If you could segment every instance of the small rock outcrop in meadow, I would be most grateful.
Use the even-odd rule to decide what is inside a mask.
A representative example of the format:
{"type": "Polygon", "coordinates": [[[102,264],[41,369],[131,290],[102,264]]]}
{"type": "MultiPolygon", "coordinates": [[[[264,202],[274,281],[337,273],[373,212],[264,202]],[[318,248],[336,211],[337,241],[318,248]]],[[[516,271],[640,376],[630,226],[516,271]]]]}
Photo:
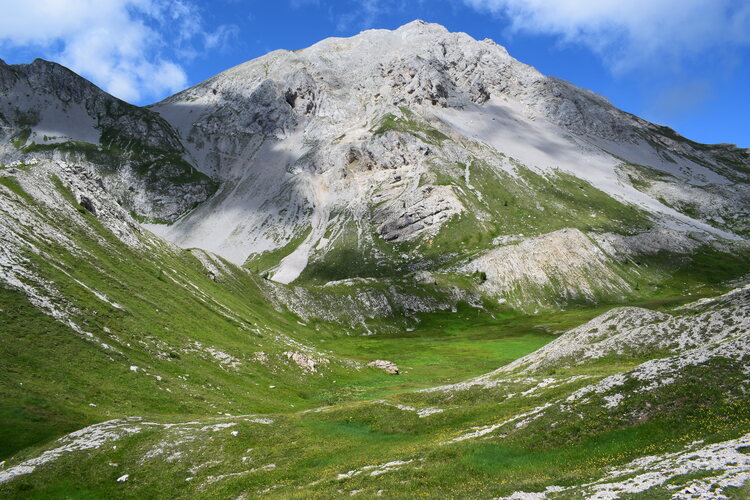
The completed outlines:
{"type": "Polygon", "coordinates": [[[369,363],[368,362],[368,366],[382,370],[388,374],[393,375],[398,375],[399,371],[398,366],[394,363],[390,361],[384,360],[376,360],[369,363]]]}

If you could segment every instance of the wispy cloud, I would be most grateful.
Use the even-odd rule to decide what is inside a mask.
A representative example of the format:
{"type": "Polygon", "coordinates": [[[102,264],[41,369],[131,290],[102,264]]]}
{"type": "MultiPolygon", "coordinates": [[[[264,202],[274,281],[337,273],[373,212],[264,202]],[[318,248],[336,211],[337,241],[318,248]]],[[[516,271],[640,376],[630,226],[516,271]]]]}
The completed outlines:
{"type": "Polygon", "coordinates": [[[358,0],[360,1],[354,2],[355,6],[351,11],[337,14],[335,17],[336,23],[336,29],[340,32],[348,31],[352,29],[366,29],[371,28],[378,16],[389,11],[391,7],[390,2],[383,0],[358,0]]]}
{"type": "Polygon", "coordinates": [[[205,29],[200,10],[188,0],[27,0],[6,0],[3,5],[3,14],[0,18],[0,44],[7,47],[35,47],[48,58],[58,61],[93,81],[117,97],[134,102],[160,97],[183,88],[188,83],[183,64],[206,50],[216,49],[236,35],[237,27],[221,26],[213,31],[205,29]]]}
{"type": "MultiPolygon", "coordinates": [[[[409,0],[350,0],[343,2],[338,2],[334,0],[289,0],[289,4],[293,9],[311,8],[325,9],[335,30],[339,32],[347,32],[372,28],[380,17],[386,15],[403,6],[409,0]]],[[[421,3],[424,0],[417,0],[421,3]]]]}
{"type": "Polygon", "coordinates": [[[615,73],[646,65],[678,65],[684,58],[703,54],[719,47],[744,45],[750,43],[750,2],[731,0],[602,0],[594,2],[586,0],[463,0],[466,5],[504,17],[510,21],[511,31],[539,34],[557,35],[565,42],[583,44],[601,56],[615,73]]]}

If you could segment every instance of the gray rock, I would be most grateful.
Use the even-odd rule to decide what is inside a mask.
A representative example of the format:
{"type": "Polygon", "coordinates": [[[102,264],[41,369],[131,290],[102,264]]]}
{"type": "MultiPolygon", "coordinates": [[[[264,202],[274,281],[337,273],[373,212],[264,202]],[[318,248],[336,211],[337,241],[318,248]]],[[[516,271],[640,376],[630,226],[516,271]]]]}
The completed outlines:
{"type": "Polygon", "coordinates": [[[388,374],[393,375],[398,375],[399,371],[398,366],[394,363],[390,361],[384,360],[376,360],[367,364],[369,366],[378,369],[382,370],[388,374]]]}

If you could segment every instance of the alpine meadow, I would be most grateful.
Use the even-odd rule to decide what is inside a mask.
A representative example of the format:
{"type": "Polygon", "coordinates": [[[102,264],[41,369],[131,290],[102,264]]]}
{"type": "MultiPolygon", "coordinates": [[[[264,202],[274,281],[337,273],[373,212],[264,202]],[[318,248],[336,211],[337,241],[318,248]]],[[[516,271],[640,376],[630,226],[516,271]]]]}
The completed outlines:
{"type": "Polygon", "coordinates": [[[394,30],[367,30],[349,38],[328,38],[302,50],[269,52],[149,106],[129,105],[54,61],[0,66],[0,496],[20,499],[170,499],[331,498],[678,499],[750,499],[750,150],[727,144],[702,144],[614,107],[606,98],[518,62],[500,45],[418,20],[394,30]]]}

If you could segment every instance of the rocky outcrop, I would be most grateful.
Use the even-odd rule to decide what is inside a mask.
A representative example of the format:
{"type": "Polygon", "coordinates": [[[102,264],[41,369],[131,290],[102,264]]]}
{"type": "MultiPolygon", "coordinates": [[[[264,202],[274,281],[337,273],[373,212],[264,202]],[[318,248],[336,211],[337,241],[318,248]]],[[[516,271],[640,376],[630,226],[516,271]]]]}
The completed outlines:
{"type": "MultiPolygon", "coordinates": [[[[750,329],[750,287],[745,286],[714,299],[703,300],[683,306],[670,314],[633,307],[615,308],[568,332],[536,351],[502,368],[499,372],[515,372],[532,373],[564,366],[573,366],[611,355],[639,357],[646,357],[653,352],[669,352],[677,354],[700,348],[707,345],[719,345],[750,329]]],[[[746,346],[746,338],[739,343],[746,346]]]]}
{"type": "Polygon", "coordinates": [[[319,359],[312,356],[312,355],[297,351],[286,351],[282,354],[292,361],[304,371],[310,373],[316,373],[320,365],[327,364],[328,360],[324,358],[319,359]]]}
{"type": "Polygon", "coordinates": [[[375,214],[374,221],[378,225],[377,230],[384,240],[390,242],[399,242],[412,240],[422,235],[436,235],[442,225],[454,216],[464,211],[464,207],[459,200],[453,187],[449,186],[435,186],[429,185],[384,204],[375,214]]]}
{"type": "Polygon", "coordinates": [[[390,361],[384,360],[376,360],[367,364],[369,366],[381,370],[388,374],[393,375],[398,375],[399,371],[398,366],[394,363],[390,361]]]}
{"type": "Polygon", "coordinates": [[[469,274],[481,275],[483,279],[479,289],[517,306],[529,308],[547,305],[552,301],[581,300],[596,301],[598,296],[609,294],[616,296],[632,293],[631,285],[613,270],[611,258],[578,229],[565,229],[533,238],[527,238],[518,243],[497,247],[461,267],[460,271],[469,274]]]}

